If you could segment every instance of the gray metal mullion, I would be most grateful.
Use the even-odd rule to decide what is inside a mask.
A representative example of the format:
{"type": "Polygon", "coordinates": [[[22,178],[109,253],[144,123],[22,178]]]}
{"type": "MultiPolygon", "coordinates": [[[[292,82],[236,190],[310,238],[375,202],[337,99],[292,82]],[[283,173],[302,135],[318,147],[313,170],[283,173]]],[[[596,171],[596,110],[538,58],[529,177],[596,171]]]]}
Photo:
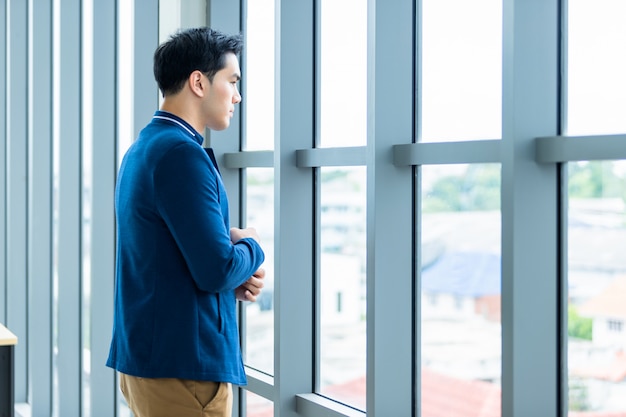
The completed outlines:
{"type": "Polygon", "coordinates": [[[117,30],[116,1],[93,1],[93,44],[89,46],[93,51],[93,74],[92,117],[93,123],[91,139],[92,145],[91,165],[92,169],[91,198],[91,243],[88,256],[91,262],[90,276],[84,277],[91,282],[90,311],[90,412],[91,417],[106,416],[115,416],[117,392],[115,371],[102,365],[107,359],[113,321],[115,262],[115,249],[114,192],[117,164],[116,158],[117,108],[116,54],[117,40],[117,30]]]}
{"type": "Polygon", "coordinates": [[[19,338],[20,342],[15,348],[15,402],[26,402],[28,389],[27,360],[29,343],[28,334],[27,232],[28,220],[28,90],[28,3],[21,0],[10,0],[8,7],[8,26],[7,41],[8,55],[6,100],[7,104],[6,175],[6,228],[7,320],[6,326],[19,338]]]}
{"type": "Polygon", "coordinates": [[[555,306],[559,295],[557,289],[558,251],[557,167],[535,162],[535,137],[559,134],[559,76],[558,43],[559,0],[532,2],[520,0],[504,0],[503,5],[503,114],[501,206],[502,217],[502,415],[509,417],[557,415],[559,397],[558,386],[559,371],[558,352],[558,315],[555,306]]]}
{"type": "Polygon", "coordinates": [[[159,43],[159,21],[158,16],[159,0],[132,0],[134,5],[134,17],[132,30],[133,34],[133,75],[132,79],[133,91],[133,113],[132,128],[133,140],[137,137],[140,131],[151,119],[159,104],[159,91],[153,73],[153,54],[159,43]]]}
{"type": "Polygon", "coordinates": [[[296,408],[299,415],[306,417],[316,417],[320,416],[329,417],[365,417],[367,413],[355,409],[319,395],[313,394],[300,394],[296,396],[296,408]]]}
{"type": "Polygon", "coordinates": [[[558,58],[562,69],[560,73],[559,110],[560,114],[559,120],[560,124],[559,134],[567,133],[569,120],[569,102],[568,98],[569,94],[567,86],[569,85],[569,63],[569,21],[568,16],[569,4],[569,0],[562,0],[559,2],[560,14],[558,19],[560,39],[559,42],[560,49],[558,58]]]}
{"type": "Polygon", "coordinates": [[[264,168],[272,168],[274,165],[274,151],[244,151],[240,152],[228,152],[223,155],[223,168],[236,169],[257,167],[264,168]]]}
{"type": "MultiPolygon", "coordinates": [[[[314,243],[314,256],[312,266],[313,276],[313,330],[313,382],[312,393],[319,393],[321,390],[322,382],[321,378],[322,372],[322,308],[321,302],[322,298],[322,284],[323,280],[321,272],[322,256],[321,242],[322,242],[321,218],[322,214],[321,210],[322,188],[322,171],[319,167],[312,170],[313,180],[312,193],[313,191],[313,217],[312,217],[314,228],[311,238],[314,243]]],[[[314,142],[319,143],[320,138],[318,135],[314,142]]],[[[314,126],[319,127],[319,119],[314,126]]],[[[315,97],[320,97],[318,90],[315,97]]],[[[319,10],[316,12],[319,17],[319,10]]]]}
{"type": "Polygon", "coordinates": [[[82,412],[81,396],[82,380],[82,356],[81,301],[82,295],[81,272],[81,140],[81,7],[80,0],[59,0],[59,32],[58,73],[59,90],[55,92],[59,104],[56,130],[59,136],[55,139],[58,144],[58,224],[56,240],[58,296],[57,303],[57,351],[56,369],[58,384],[58,407],[60,416],[80,416],[82,412]]]}
{"type": "Polygon", "coordinates": [[[28,356],[29,382],[29,399],[31,416],[48,416],[52,414],[52,305],[53,301],[52,272],[52,155],[53,151],[52,142],[53,111],[52,100],[53,89],[52,74],[52,0],[30,0],[29,35],[30,39],[29,58],[29,123],[28,136],[29,158],[28,262],[29,292],[28,336],[30,343],[28,356]]]}
{"type": "Polygon", "coordinates": [[[248,367],[246,367],[246,372],[248,383],[246,389],[268,400],[273,401],[274,395],[274,378],[271,376],[248,367]]]}
{"type": "MultiPolygon", "coordinates": [[[[421,207],[422,201],[422,167],[416,166],[413,170],[414,177],[413,182],[413,196],[414,218],[413,231],[414,235],[413,262],[412,266],[415,276],[413,292],[414,302],[414,331],[415,361],[413,367],[413,386],[415,410],[414,408],[414,417],[422,417],[422,320],[421,298],[422,288],[422,253],[423,227],[421,207]]],[[[423,122],[423,45],[424,41],[423,37],[424,17],[422,0],[415,0],[414,36],[415,40],[414,51],[414,106],[413,143],[421,143],[423,122]]],[[[401,159],[396,146],[394,152],[394,162],[397,166],[401,159]]]]}
{"type": "MultiPolygon", "coordinates": [[[[295,152],[296,166],[300,168],[311,168],[312,177],[313,211],[312,219],[313,229],[311,237],[314,253],[312,261],[313,280],[312,327],[313,335],[312,358],[313,372],[312,387],[311,392],[304,391],[300,394],[318,398],[325,398],[318,395],[321,391],[322,381],[322,307],[321,303],[323,278],[321,272],[322,256],[321,241],[322,243],[321,210],[322,188],[322,166],[319,162],[319,153],[314,152],[322,145],[322,110],[324,97],[322,92],[323,66],[323,57],[324,53],[322,40],[323,36],[322,28],[323,20],[322,9],[324,1],[313,1],[312,29],[313,33],[313,40],[311,47],[314,57],[312,62],[313,70],[312,86],[314,90],[313,101],[313,132],[312,143],[295,152]]],[[[296,409],[298,413],[308,417],[306,412],[301,407],[301,401],[296,396],[296,409]]]]}
{"type": "Polygon", "coordinates": [[[445,142],[441,143],[416,143],[397,145],[393,145],[394,159],[395,166],[439,164],[499,163],[501,160],[501,140],[483,140],[481,141],[445,142]]]}
{"type": "Polygon", "coordinates": [[[313,119],[315,98],[313,89],[315,68],[312,50],[314,43],[314,11],[313,0],[294,2],[276,2],[276,83],[275,196],[275,343],[274,354],[275,366],[274,379],[275,391],[274,416],[297,417],[295,395],[313,392],[314,366],[314,271],[314,234],[312,225],[314,216],[313,169],[299,169],[294,162],[295,151],[313,146],[315,126],[313,119]]]}
{"type": "MultiPolygon", "coordinates": [[[[244,49],[240,55],[239,60],[242,73],[242,77],[239,83],[239,90],[242,97],[242,101],[239,106],[240,108],[240,124],[240,134],[239,149],[243,151],[248,149],[248,124],[244,121],[248,120],[248,105],[247,100],[243,100],[243,97],[248,97],[248,64],[246,61],[246,49],[248,49],[248,41],[249,35],[247,32],[247,28],[246,23],[248,19],[248,0],[238,0],[239,12],[239,30],[244,40],[244,49]]],[[[242,330],[247,327],[242,323],[241,328],[242,330]]],[[[245,314],[241,314],[242,319],[245,321],[245,314]]],[[[272,157],[272,165],[269,165],[273,167],[273,154],[272,157]]],[[[245,343],[244,336],[241,341],[245,343]]]]}
{"type": "Polygon", "coordinates": [[[331,166],[362,166],[366,165],[366,146],[359,147],[325,148],[301,149],[296,151],[296,166],[301,168],[331,166]]]}
{"type": "MultiPolygon", "coordinates": [[[[6,324],[6,309],[7,305],[6,292],[7,279],[6,268],[6,196],[6,167],[7,163],[6,154],[7,133],[6,126],[7,115],[6,98],[6,93],[0,100],[0,136],[1,140],[0,153],[0,234],[0,265],[3,265],[0,269],[0,323],[6,324]]],[[[6,8],[6,0],[0,0],[0,82],[5,92],[7,91],[8,83],[6,68],[8,60],[6,54],[6,35],[7,31],[6,8]]]]}
{"type": "Polygon", "coordinates": [[[413,193],[413,170],[411,166],[398,167],[393,165],[391,148],[398,143],[398,138],[412,138],[414,109],[414,2],[410,0],[391,2],[380,0],[368,0],[368,78],[367,181],[367,415],[378,417],[415,415],[413,368],[416,360],[414,348],[413,245],[413,193]]]}
{"type": "MultiPolygon", "coordinates": [[[[322,113],[321,109],[322,105],[322,93],[321,95],[322,85],[322,43],[321,20],[322,6],[323,0],[313,2],[313,41],[310,46],[314,55],[313,62],[314,77],[312,81],[312,88],[314,88],[314,105],[313,109],[314,121],[314,132],[313,143],[305,147],[306,150],[310,147],[315,148],[319,147],[322,140],[321,136],[322,128],[322,119],[320,116],[322,113]]],[[[319,369],[315,372],[319,375],[319,369]]],[[[319,281],[319,277],[316,279],[319,281]]]]}
{"type": "Polygon", "coordinates": [[[540,137],[536,139],[536,161],[544,163],[553,163],[573,161],[602,160],[607,160],[626,159],[626,134],[618,134],[616,135],[578,136],[562,136],[540,137]]]}
{"type": "Polygon", "coordinates": [[[560,413],[556,417],[566,417],[569,409],[569,381],[568,352],[569,348],[568,343],[562,342],[568,340],[568,306],[569,302],[568,273],[569,264],[568,249],[568,236],[569,212],[568,185],[569,181],[567,164],[557,164],[559,184],[558,203],[559,210],[558,259],[558,266],[559,270],[558,279],[559,293],[557,302],[560,326],[558,335],[559,339],[559,370],[560,388],[558,401],[560,405],[560,413]]]}

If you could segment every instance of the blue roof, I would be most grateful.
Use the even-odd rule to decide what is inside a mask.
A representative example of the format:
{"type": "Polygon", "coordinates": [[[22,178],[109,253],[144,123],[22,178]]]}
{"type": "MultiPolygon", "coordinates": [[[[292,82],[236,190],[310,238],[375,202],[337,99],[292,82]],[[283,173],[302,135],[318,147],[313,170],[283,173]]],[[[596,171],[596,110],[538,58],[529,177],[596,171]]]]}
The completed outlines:
{"type": "Polygon", "coordinates": [[[501,291],[501,258],[499,254],[474,252],[463,252],[445,253],[422,271],[422,291],[434,293],[450,293],[455,295],[476,297],[487,295],[498,295],[501,291]]]}

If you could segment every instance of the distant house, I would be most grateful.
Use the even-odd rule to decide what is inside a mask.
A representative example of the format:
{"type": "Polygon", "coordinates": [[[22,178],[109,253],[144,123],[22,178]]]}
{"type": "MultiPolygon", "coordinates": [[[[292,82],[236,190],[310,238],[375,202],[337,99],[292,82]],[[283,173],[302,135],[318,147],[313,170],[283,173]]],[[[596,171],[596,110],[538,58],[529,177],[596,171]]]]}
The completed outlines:
{"type": "Polygon", "coordinates": [[[626,330],[625,326],[626,318],[626,275],[615,278],[600,294],[591,298],[579,307],[579,314],[593,319],[593,325],[592,338],[594,346],[612,347],[617,349],[626,350],[626,330]]]}
{"type": "Polygon", "coordinates": [[[501,276],[501,259],[500,254],[480,252],[456,252],[448,253],[444,252],[436,261],[431,263],[423,269],[421,278],[422,300],[422,314],[425,319],[431,315],[454,317],[454,316],[465,317],[469,315],[479,315],[493,322],[500,322],[501,276]]]}
{"type": "MultiPolygon", "coordinates": [[[[423,417],[502,417],[501,402],[501,389],[499,385],[477,380],[464,380],[433,371],[424,367],[421,374],[420,411],[423,417]]],[[[364,410],[366,406],[366,377],[364,376],[345,383],[327,387],[325,391],[325,396],[364,410]]],[[[568,417],[626,417],[626,411],[568,411],[568,417]]],[[[273,417],[273,409],[271,405],[261,404],[248,405],[248,417],[273,417]]]]}
{"type": "MultiPolygon", "coordinates": [[[[625,405],[626,391],[626,330],[624,326],[626,318],[626,276],[618,276],[612,281],[599,293],[588,300],[579,307],[579,315],[593,319],[592,334],[592,342],[583,360],[579,360],[575,365],[570,366],[570,376],[580,381],[581,386],[586,390],[587,402],[594,408],[623,410],[625,405]]],[[[621,415],[626,415],[623,411],[621,415]]]]}
{"type": "Polygon", "coordinates": [[[334,325],[356,323],[362,322],[365,314],[365,279],[363,259],[357,256],[322,252],[320,262],[321,275],[320,290],[320,310],[322,322],[334,325]]]}
{"type": "MultiPolygon", "coordinates": [[[[421,415],[425,417],[500,417],[501,401],[501,390],[499,385],[476,380],[464,380],[452,377],[423,368],[421,378],[421,415]]],[[[325,395],[339,400],[361,409],[365,409],[366,391],[366,378],[362,377],[343,384],[327,387],[325,395]]]]}

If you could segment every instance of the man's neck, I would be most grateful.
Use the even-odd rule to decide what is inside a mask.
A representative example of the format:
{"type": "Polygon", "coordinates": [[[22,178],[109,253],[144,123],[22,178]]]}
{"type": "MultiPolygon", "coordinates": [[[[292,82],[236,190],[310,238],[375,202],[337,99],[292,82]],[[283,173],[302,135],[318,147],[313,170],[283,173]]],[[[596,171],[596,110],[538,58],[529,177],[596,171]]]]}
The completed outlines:
{"type": "Polygon", "coordinates": [[[178,94],[177,96],[166,97],[161,106],[160,110],[168,112],[175,115],[189,123],[197,132],[203,135],[204,127],[197,116],[193,106],[189,105],[188,101],[184,100],[178,94]]]}

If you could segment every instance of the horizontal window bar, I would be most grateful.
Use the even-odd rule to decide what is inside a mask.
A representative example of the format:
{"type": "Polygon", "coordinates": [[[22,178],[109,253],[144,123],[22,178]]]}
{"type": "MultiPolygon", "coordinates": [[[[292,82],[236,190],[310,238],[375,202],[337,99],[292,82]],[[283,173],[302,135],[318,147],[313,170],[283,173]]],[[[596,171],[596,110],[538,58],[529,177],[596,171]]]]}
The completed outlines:
{"type": "Polygon", "coordinates": [[[366,166],[366,147],[362,147],[325,148],[304,149],[296,151],[296,165],[301,168],[308,167],[339,166],[366,166]]]}
{"type": "Polygon", "coordinates": [[[619,135],[577,136],[564,136],[542,137],[536,139],[536,161],[546,163],[553,163],[573,161],[600,160],[607,160],[626,159],[626,135],[622,134],[619,135]]]}
{"type": "MultiPolygon", "coordinates": [[[[394,162],[395,166],[474,163],[501,163],[500,152],[500,140],[483,140],[479,141],[445,142],[441,143],[419,143],[394,145],[394,162]]],[[[332,166],[366,166],[366,146],[360,147],[324,148],[302,149],[296,151],[296,165],[302,168],[332,166]]],[[[232,169],[259,167],[274,167],[274,151],[244,151],[224,154],[224,167],[232,169]]]]}
{"type": "Polygon", "coordinates": [[[224,167],[227,168],[234,169],[259,167],[264,168],[274,166],[274,151],[241,151],[243,152],[229,153],[224,153],[224,167]]]}
{"type": "Polygon", "coordinates": [[[347,406],[316,394],[300,394],[296,396],[296,410],[298,414],[307,417],[315,417],[319,416],[330,417],[365,417],[366,413],[347,406]]]}
{"type": "Polygon", "coordinates": [[[247,387],[245,389],[268,400],[272,401],[275,397],[274,392],[274,378],[271,376],[253,369],[254,368],[245,367],[248,383],[247,387]]]}
{"type": "Polygon", "coordinates": [[[500,140],[482,140],[478,141],[447,142],[435,143],[417,143],[397,145],[394,146],[394,165],[399,166],[422,165],[451,164],[478,163],[497,163],[501,162],[500,140]]]}

